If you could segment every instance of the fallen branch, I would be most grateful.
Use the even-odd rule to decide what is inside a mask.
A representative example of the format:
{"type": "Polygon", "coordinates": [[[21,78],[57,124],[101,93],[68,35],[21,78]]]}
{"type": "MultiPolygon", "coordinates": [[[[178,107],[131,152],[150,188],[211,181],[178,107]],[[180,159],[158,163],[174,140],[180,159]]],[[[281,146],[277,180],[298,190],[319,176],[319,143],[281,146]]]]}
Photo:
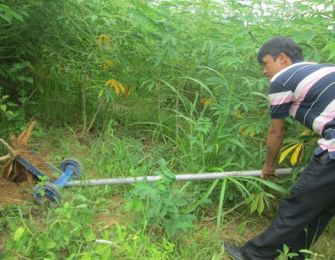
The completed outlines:
{"type": "Polygon", "coordinates": [[[1,143],[6,147],[9,152],[7,155],[3,156],[0,157],[0,162],[3,162],[14,158],[16,154],[15,152],[7,142],[0,138],[0,143],[1,143]]]}

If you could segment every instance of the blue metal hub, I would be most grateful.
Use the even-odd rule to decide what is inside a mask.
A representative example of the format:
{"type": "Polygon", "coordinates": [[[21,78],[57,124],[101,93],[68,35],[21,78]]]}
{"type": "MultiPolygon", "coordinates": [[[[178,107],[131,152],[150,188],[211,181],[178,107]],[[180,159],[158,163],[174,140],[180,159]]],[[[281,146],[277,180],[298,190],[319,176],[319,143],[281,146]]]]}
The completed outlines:
{"type": "Polygon", "coordinates": [[[65,158],[61,163],[60,167],[61,171],[65,172],[65,171],[70,169],[74,172],[73,173],[72,179],[81,179],[82,175],[83,167],[80,161],[75,158],[65,158]]]}
{"type": "Polygon", "coordinates": [[[38,205],[42,205],[46,203],[44,202],[49,202],[57,204],[59,204],[61,200],[61,195],[58,189],[55,185],[51,183],[47,183],[47,184],[41,186],[37,185],[33,190],[33,197],[35,201],[38,205]]]}
{"type": "MultiPolygon", "coordinates": [[[[73,179],[77,180],[81,178],[83,169],[82,165],[78,159],[72,158],[65,158],[61,163],[60,168],[60,172],[54,165],[50,164],[48,166],[57,171],[62,173],[60,177],[53,183],[49,182],[44,185],[37,185],[33,190],[33,196],[37,204],[42,205],[46,201],[54,203],[59,204],[61,199],[61,195],[58,189],[64,187],[69,180],[73,179]]],[[[47,176],[28,161],[24,157],[19,157],[15,159],[19,163],[32,174],[39,178],[47,176]]]]}
{"type": "Polygon", "coordinates": [[[72,158],[68,158],[64,160],[63,160],[60,166],[60,168],[63,173],[55,182],[54,184],[58,187],[64,187],[67,182],[71,179],[80,179],[82,174],[82,167],[81,162],[76,159],[72,158]]]}

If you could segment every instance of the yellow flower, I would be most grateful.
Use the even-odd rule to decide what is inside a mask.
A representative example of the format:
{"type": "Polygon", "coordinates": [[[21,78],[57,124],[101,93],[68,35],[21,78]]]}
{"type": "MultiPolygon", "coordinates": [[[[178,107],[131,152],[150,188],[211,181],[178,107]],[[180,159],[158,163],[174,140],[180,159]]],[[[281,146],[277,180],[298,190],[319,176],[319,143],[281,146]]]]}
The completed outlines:
{"type": "Polygon", "coordinates": [[[113,61],[111,60],[106,60],[101,64],[103,65],[101,65],[104,70],[106,70],[112,67],[113,65],[113,61]]]}
{"type": "Polygon", "coordinates": [[[245,113],[240,111],[239,111],[235,113],[235,116],[240,119],[244,117],[245,113]]]}
{"type": "Polygon", "coordinates": [[[240,128],[239,131],[240,134],[244,136],[246,134],[246,130],[244,128],[240,128]]]}
{"type": "Polygon", "coordinates": [[[111,79],[106,81],[105,86],[112,88],[117,95],[119,95],[121,93],[125,94],[126,92],[126,88],[118,81],[114,79],[111,79]]]}
{"type": "Polygon", "coordinates": [[[214,104],[214,100],[211,98],[201,98],[200,100],[200,104],[203,104],[201,105],[207,106],[208,105],[209,106],[213,104],[214,104]]]}
{"type": "Polygon", "coordinates": [[[124,95],[126,96],[124,97],[128,97],[129,96],[131,91],[130,87],[126,87],[124,95]]]}
{"type": "Polygon", "coordinates": [[[97,43],[100,48],[106,48],[110,47],[112,39],[110,35],[105,34],[101,34],[98,36],[97,43]]]}

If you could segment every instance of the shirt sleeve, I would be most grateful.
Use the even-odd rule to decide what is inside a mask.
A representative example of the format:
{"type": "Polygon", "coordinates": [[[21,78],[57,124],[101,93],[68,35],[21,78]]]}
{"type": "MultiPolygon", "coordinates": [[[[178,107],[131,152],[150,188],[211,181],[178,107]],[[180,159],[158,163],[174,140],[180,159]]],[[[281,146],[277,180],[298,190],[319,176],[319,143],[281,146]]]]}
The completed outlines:
{"type": "Polygon", "coordinates": [[[294,98],[294,95],[292,91],[286,87],[274,81],[274,82],[271,83],[269,91],[270,114],[270,115],[272,119],[283,118],[287,117],[289,114],[290,107],[293,102],[294,98]]]}

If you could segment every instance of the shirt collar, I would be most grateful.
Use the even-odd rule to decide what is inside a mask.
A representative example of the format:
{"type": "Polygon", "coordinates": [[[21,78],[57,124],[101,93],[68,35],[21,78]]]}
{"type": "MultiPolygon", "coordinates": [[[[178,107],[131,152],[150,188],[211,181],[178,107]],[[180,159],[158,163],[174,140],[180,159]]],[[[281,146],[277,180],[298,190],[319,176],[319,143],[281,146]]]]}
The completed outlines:
{"type": "Polygon", "coordinates": [[[295,63],[294,63],[285,68],[278,72],[271,78],[270,83],[274,81],[275,79],[286,71],[296,66],[306,64],[316,64],[313,62],[297,62],[295,63]]]}

